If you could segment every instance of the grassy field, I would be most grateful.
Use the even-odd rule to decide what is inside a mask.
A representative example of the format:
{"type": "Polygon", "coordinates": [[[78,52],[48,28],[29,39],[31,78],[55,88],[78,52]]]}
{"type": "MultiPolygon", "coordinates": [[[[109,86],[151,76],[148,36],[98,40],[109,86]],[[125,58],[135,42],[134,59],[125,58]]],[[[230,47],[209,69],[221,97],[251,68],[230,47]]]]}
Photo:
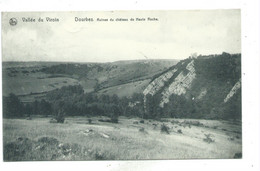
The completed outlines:
{"type": "Polygon", "coordinates": [[[46,93],[55,89],[60,88],[64,86],[74,85],[78,85],[79,81],[75,78],[71,78],[65,75],[56,75],[46,74],[38,71],[43,67],[41,66],[34,66],[25,68],[27,67],[8,68],[3,70],[3,81],[2,79],[3,85],[3,96],[7,96],[11,93],[13,93],[19,96],[22,102],[31,102],[37,99],[40,99],[37,97],[45,95],[46,93]],[[42,94],[36,96],[33,94],[42,94]]]}
{"type": "Polygon", "coordinates": [[[139,118],[126,118],[120,117],[118,124],[104,122],[100,122],[101,117],[95,117],[91,118],[91,124],[88,117],[70,117],[66,119],[64,124],[53,123],[49,123],[50,118],[32,118],[32,120],[18,119],[3,119],[4,161],[21,160],[125,160],[148,159],[176,159],[235,158],[241,158],[242,150],[241,123],[211,120],[171,119],[165,119],[161,121],[145,120],[142,124],[139,118]],[[161,125],[167,126],[169,133],[161,132],[161,125]]]}
{"type": "Polygon", "coordinates": [[[113,86],[108,88],[103,89],[98,92],[100,94],[104,94],[111,95],[116,94],[120,97],[129,96],[133,95],[135,93],[142,93],[145,88],[149,83],[150,79],[146,79],[146,80],[139,81],[135,81],[130,83],[122,84],[117,86],[113,86]]]}
{"type": "Polygon", "coordinates": [[[31,102],[44,96],[48,92],[62,87],[63,86],[76,85],[80,84],[83,88],[85,92],[93,92],[98,84],[98,89],[106,94],[118,94],[118,96],[127,96],[132,95],[133,92],[142,92],[145,87],[153,76],[159,73],[178,62],[177,60],[142,60],[138,61],[121,61],[110,63],[73,63],[51,62],[2,62],[3,68],[2,73],[3,81],[3,95],[7,96],[11,93],[13,93],[20,96],[22,102],[31,102]],[[125,93],[125,89],[131,89],[125,93]],[[33,94],[41,94],[40,96],[36,96],[33,94]],[[70,65],[70,69],[66,68],[70,65]],[[122,88],[122,90],[118,89],[122,88]]]}

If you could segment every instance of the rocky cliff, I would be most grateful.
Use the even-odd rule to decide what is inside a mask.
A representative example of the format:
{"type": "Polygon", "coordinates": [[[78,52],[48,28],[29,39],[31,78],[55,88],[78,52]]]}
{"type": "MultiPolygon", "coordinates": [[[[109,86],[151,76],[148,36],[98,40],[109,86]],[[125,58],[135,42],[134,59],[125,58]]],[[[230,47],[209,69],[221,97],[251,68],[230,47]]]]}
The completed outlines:
{"type": "Polygon", "coordinates": [[[165,107],[173,109],[176,106],[185,108],[184,103],[190,106],[191,110],[186,111],[192,111],[196,116],[201,112],[208,113],[214,115],[218,112],[229,112],[225,109],[241,105],[241,83],[241,54],[235,54],[233,55],[226,53],[220,55],[200,56],[197,58],[191,58],[183,60],[160,75],[153,79],[143,92],[144,96],[144,103],[146,104],[148,95],[158,99],[153,102],[159,102],[159,104],[154,104],[163,109],[164,109],[166,104],[171,103],[165,107]]]}
{"type": "Polygon", "coordinates": [[[162,93],[162,99],[160,105],[162,108],[164,104],[169,102],[169,97],[173,94],[180,95],[185,94],[187,90],[189,90],[193,81],[196,77],[196,75],[194,67],[194,60],[191,61],[191,62],[187,64],[186,68],[188,71],[187,75],[186,73],[185,75],[183,71],[182,70],[174,80],[172,83],[170,83],[169,87],[165,88],[163,92],[162,93]]]}
{"type": "Polygon", "coordinates": [[[225,99],[224,98],[224,103],[228,102],[230,98],[234,96],[234,94],[238,93],[237,92],[237,90],[238,92],[241,87],[241,79],[239,79],[239,81],[235,84],[227,95],[225,99]]]}

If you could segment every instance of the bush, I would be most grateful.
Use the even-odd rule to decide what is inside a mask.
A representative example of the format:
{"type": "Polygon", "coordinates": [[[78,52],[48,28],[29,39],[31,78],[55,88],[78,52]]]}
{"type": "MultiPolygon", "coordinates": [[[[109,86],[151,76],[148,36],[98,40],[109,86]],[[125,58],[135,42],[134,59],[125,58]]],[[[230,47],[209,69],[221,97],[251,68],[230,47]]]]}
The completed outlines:
{"type": "Polygon", "coordinates": [[[56,138],[50,137],[42,137],[37,140],[39,141],[37,142],[42,143],[50,145],[58,145],[59,143],[59,142],[56,138]]]}
{"type": "Polygon", "coordinates": [[[98,119],[99,122],[111,122],[111,119],[98,119]]]}
{"type": "Polygon", "coordinates": [[[58,124],[59,123],[64,123],[65,119],[65,117],[64,113],[59,111],[57,115],[56,114],[55,118],[58,124]]]}
{"type": "Polygon", "coordinates": [[[140,120],[140,123],[144,123],[144,120],[140,120]]]}
{"type": "Polygon", "coordinates": [[[161,126],[161,133],[165,133],[169,134],[169,129],[170,129],[167,125],[163,124],[161,126]]]}
{"type": "Polygon", "coordinates": [[[234,155],[234,158],[238,159],[236,158],[242,158],[242,153],[237,153],[234,155]]]}
{"type": "Polygon", "coordinates": [[[118,123],[118,118],[111,118],[111,122],[114,123],[118,123]]]}
{"type": "Polygon", "coordinates": [[[142,128],[139,129],[139,133],[140,132],[144,134],[148,134],[149,133],[145,130],[146,129],[142,127],[142,128]]]}
{"type": "Polygon", "coordinates": [[[205,138],[202,140],[208,143],[209,143],[216,142],[214,141],[216,140],[212,139],[212,135],[210,134],[204,134],[206,138],[205,138]]]}
{"type": "Polygon", "coordinates": [[[167,119],[160,119],[159,117],[159,121],[162,122],[169,122],[169,120],[167,119]]]}
{"type": "Polygon", "coordinates": [[[229,137],[228,140],[233,141],[234,141],[234,137],[229,137]]]}
{"type": "Polygon", "coordinates": [[[172,120],[171,123],[174,124],[178,124],[181,123],[177,120],[172,120]]]}
{"type": "Polygon", "coordinates": [[[88,123],[91,124],[92,123],[92,119],[88,119],[88,123]]]}
{"type": "MultiPolygon", "coordinates": [[[[183,121],[183,124],[191,125],[196,126],[204,126],[204,124],[198,121],[185,121],[187,120],[183,121]]],[[[205,125],[205,127],[206,127],[206,126],[205,125]]]]}
{"type": "Polygon", "coordinates": [[[32,150],[33,146],[33,142],[29,139],[25,137],[19,137],[16,141],[12,142],[9,143],[4,145],[3,153],[4,155],[4,161],[17,161],[26,160],[23,158],[25,158],[29,155],[32,150]]]}
{"type": "Polygon", "coordinates": [[[32,118],[30,116],[25,119],[27,120],[32,120],[32,118]]]}
{"type": "Polygon", "coordinates": [[[57,123],[57,120],[53,118],[50,118],[52,119],[48,122],[53,123],[57,123]]]}
{"type": "Polygon", "coordinates": [[[177,132],[181,134],[182,134],[182,130],[180,128],[177,132]]]}

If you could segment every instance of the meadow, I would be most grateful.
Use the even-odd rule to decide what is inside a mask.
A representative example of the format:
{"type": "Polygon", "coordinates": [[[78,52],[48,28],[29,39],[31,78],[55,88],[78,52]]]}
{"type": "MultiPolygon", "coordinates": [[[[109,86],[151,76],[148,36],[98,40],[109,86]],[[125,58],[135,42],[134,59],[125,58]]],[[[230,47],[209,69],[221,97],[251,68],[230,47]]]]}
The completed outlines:
{"type": "Polygon", "coordinates": [[[33,117],[32,120],[20,119],[3,119],[4,161],[58,160],[119,160],[174,159],[205,159],[242,158],[242,149],[241,122],[216,120],[177,119],[162,119],[161,121],[151,120],[143,120],[139,118],[133,118],[119,117],[119,123],[114,123],[104,122],[105,117],[67,117],[64,124],[54,123],[50,123],[50,118],[46,117],[33,117]],[[166,131],[162,128],[166,126],[166,131]]]}

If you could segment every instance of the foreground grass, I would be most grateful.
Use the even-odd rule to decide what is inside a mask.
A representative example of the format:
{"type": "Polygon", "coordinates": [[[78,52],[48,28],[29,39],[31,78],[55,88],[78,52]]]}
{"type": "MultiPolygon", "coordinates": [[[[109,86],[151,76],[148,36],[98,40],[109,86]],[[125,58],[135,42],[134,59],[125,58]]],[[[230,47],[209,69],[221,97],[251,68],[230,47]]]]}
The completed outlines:
{"type": "Polygon", "coordinates": [[[13,119],[3,119],[3,126],[4,154],[4,161],[37,160],[113,160],[156,159],[187,159],[210,158],[232,158],[236,157],[241,158],[242,148],[241,125],[238,123],[233,123],[221,121],[195,120],[184,120],[170,119],[162,122],[145,120],[144,123],[140,123],[138,118],[132,119],[120,118],[118,124],[107,123],[97,121],[101,118],[92,118],[92,123],[88,124],[88,118],[80,117],[72,117],[66,119],[66,124],[49,123],[49,118],[34,118],[33,120],[13,119]],[[160,129],[163,123],[169,128],[169,134],[162,133],[160,129]]]}

